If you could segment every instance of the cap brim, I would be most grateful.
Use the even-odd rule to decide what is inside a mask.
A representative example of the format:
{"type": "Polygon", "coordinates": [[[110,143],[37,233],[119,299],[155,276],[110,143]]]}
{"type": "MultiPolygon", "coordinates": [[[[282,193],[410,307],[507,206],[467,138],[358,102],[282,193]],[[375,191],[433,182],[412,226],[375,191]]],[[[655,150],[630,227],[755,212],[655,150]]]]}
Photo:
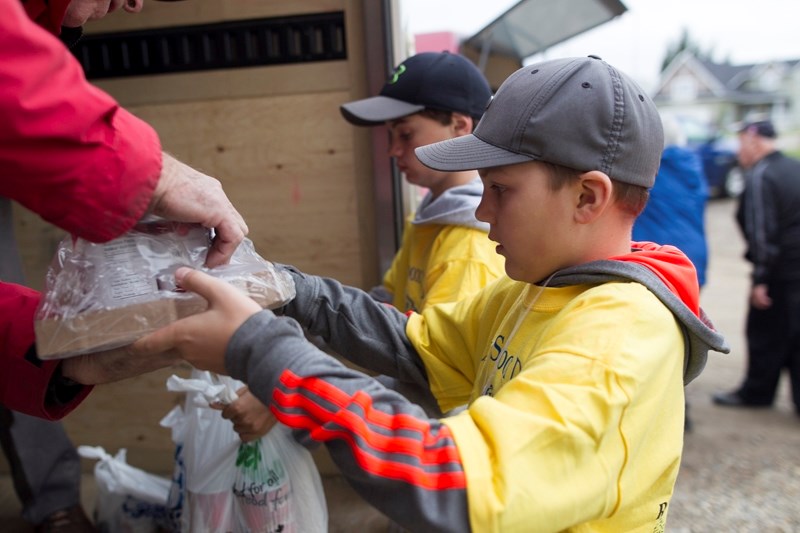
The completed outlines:
{"type": "Polygon", "coordinates": [[[347,121],[355,125],[366,126],[378,125],[390,120],[398,119],[418,112],[424,110],[424,106],[412,104],[399,100],[383,96],[375,96],[341,105],[340,109],[342,114],[347,121]]]}
{"type": "Polygon", "coordinates": [[[472,134],[416,148],[415,153],[418,159],[425,165],[435,170],[444,171],[456,171],[473,170],[520,163],[537,160],[537,158],[530,156],[509,151],[484,142],[472,134]]]}

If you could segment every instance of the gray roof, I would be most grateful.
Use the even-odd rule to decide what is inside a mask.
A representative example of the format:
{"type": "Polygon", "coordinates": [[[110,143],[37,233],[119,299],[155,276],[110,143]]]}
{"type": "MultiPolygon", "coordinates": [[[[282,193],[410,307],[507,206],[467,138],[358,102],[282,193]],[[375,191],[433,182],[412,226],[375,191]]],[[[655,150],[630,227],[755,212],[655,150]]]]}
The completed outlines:
{"type": "MultiPolygon", "coordinates": [[[[747,82],[757,78],[762,68],[768,65],[783,65],[788,71],[800,65],[800,59],[767,61],[762,63],[754,63],[735,65],[728,63],[717,63],[707,59],[700,59],[689,52],[685,52],[675,58],[674,62],[681,61],[691,70],[695,71],[695,75],[707,80],[712,79],[719,90],[712,98],[716,99],[723,98],[729,101],[741,104],[756,104],[773,102],[778,94],[774,91],[765,91],[747,82]]],[[[653,99],[657,102],[667,99],[661,91],[674,72],[670,64],[664,72],[668,77],[662,79],[658,90],[653,99]]],[[[698,98],[702,100],[708,98],[708,96],[698,98]]]]}
{"type": "Polygon", "coordinates": [[[700,64],[724,86],[730,88],[729,83],[740,74],[748,72],[754,65],[732,65],[728,63],[714,63],[707,60],[697,59],[700,64]]]}

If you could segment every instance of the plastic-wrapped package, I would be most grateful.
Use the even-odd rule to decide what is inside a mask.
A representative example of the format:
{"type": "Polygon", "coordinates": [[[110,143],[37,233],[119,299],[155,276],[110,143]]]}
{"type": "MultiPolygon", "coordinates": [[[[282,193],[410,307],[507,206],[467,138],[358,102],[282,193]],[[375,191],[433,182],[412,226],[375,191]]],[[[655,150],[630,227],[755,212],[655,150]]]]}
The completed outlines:
{"type": "Polygon", "coordinates": [[[209,269],[203,266],[211,241],[211,231],[198,225],[153,220],[141,223],[124,235],[107,243],[95,244],[82,239],[65,238],[60,244],[47,274],[44,294],[36,314],[35,328],[38,356],[43,359],[52,359],[110,349],[129,344],[141,337],[180,318],[203,311],[208,306],[204,299],[194,294],[182,292],[175,287],[174,272],[179,266],[190,266],[227,281],[239,288],[265,308],[276,308],[291,300],[295,294],[294,283],[290,276],[259,256],[248,238],[243,241],[233,255],[229,264],[209,269]]]}

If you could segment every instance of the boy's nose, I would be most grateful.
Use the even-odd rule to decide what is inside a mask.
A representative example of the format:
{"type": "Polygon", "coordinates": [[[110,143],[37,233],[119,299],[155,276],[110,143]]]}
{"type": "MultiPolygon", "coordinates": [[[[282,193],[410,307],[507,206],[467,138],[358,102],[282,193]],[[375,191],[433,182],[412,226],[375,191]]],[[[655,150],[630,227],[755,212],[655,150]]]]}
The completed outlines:
{"type": "Polygon", "coordinates": [[[399,143],[392,141],[391,141],[389,145],[388,152],[389,156],[394,157],[400,157],[402,154],[402,149],[399,143]]]}

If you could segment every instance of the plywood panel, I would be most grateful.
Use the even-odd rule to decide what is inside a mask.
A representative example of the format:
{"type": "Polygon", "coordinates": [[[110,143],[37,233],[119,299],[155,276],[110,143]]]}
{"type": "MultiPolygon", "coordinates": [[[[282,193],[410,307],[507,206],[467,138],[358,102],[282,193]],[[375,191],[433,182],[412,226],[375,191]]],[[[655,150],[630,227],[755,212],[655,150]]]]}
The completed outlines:
{"type": "MultiPolygon", "coordinates": [[[[522,66],[521,62],[513,58],[498,54],[490,53],[484,69],[484,73],[494,91],[512,74],[522,66]]],[[[480,51],[470,46],[462,45],[460,52],[465,56],[477,64],[480,62],[480,51]]]]}
{"type": "Polygon", "coordinates": [[[87,33],[102,33],[116,31],[127,31],[194,24],[215,23],[224,21],[309,14],[336,11],[342,11],[349,2],[345,0],[314,0],[292,1],[260,0],[196,0],[184,2],[158,2],[147,0],[139,14],[115,13],[100,20],[89,23],[86,27],[87,33]]]}
{"type": "Polygon", "coordinates": [[[320,62],[197,72],[99,80],[94,83],[113,96],[127,107],[148,104],[224,99],[306,93],[315,93],[348,90],[351,84],[347,62],[343,61],[320,62]]]}
{"type": "Polygon", "coordinates": [[[227,193],[250,227],[250,236],[259,252],[268,259],[296,264],[299,268],[336,277],[347,283],[362,285],[366,281],[358,260],[361,249],[356,193],[358,185],[353,170],[354,150],[348,128],[339,114],[338,106],[347,96],[342,93],[317,94],[134,107],[134,111],[157,129],[165,146],[179,158],[221,180],[227,193]]]}
{"type": "MultiPolygon", "coordinates": [[[[353,168],[354,154],[352,129],[339,115],[338,106],[347,96],[342,93],[319,94],[135,107],[131,109],[157,129],[166,148],[180,159],[221,180],[230,199],[243,215],[250,228],[250,236],[259,252],[268,259],[295,264],[302,269],[335,277],[346,283],[363,286],[376,282],[376,273],[364,271],[361,261],[364,246],[361,234],[366,223],[361,219],[358,202],[359,189],[370,185],[360,182],[353,168]]],[[[33,286],[39,289],[54,249],[63,232],[41,221],[36,215],[17,208],[17,231],[28,278],[33,286]]]]}
{"type": "Polygon", "coordinates": [[[44,286],[45,275],[60,241],[66,236],[66,232],[44,221],[36,214],[29,211],[18,204],[13,204],[15,231],[21,259],[23,264],[27,285],[37,290],[41,290],[44,286]]]}
{"type": "MultiPolygon", "coordinates": [[[[145,375],[111,384],[97,386],[85,401],[72,413],[63,420],[65,429],[75,445],[101,446],[112,454],[121,448],[127,448],[128,463],[160,475],[170,476],[174,465],[174,447],[169,429],[160,426],[159,421],[176,405],[183,404],[183,395],[166,391],[166,380],[172,373],[188,378],[191,370],[187,364],[171,369],[164,369],[145,375]]],[[[85,469],[93,468],[95,461],[85,461],[85,469]]]]}

